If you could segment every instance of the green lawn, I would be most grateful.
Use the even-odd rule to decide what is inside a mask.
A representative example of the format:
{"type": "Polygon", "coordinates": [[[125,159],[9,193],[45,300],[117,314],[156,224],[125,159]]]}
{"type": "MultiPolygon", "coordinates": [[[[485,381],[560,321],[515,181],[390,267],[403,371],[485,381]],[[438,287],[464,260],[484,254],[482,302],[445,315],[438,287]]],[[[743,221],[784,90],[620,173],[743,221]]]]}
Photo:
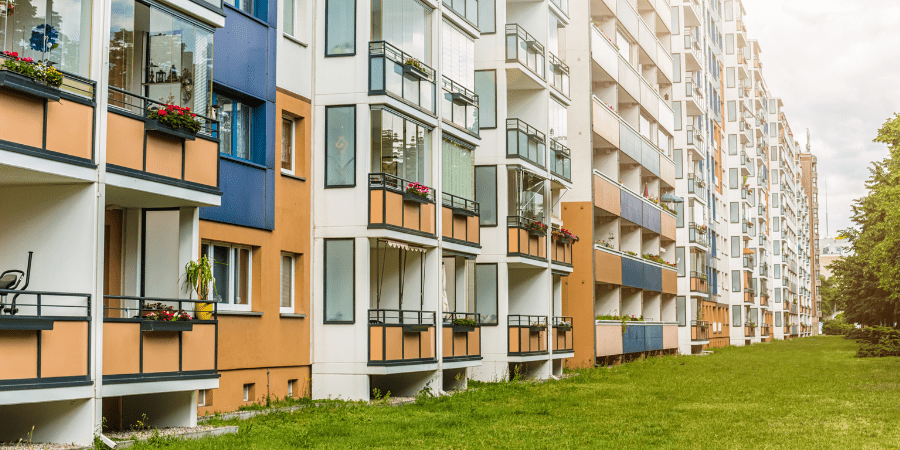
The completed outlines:
{"type": "MultiPolygon", "coordinates": [[[[900,358],[853,359],[857,345],[840,337],[816,337],[736,348],[718,349],[713,355],[653,358],[616,367],[581,371],[579,375],[565,380],[538,384],[516,383],[479,384],[477,388],[447,398],[427,399],[402,407],[309,408],[293,413],[282,413],[229,423],[240,425],[239,434],[193,442],[165,442],[169,448],[214,449],[283,449],[309,447],[334,448],[560,448],[635,448],[764,449],[769,448],[834,449],[900,448],[900,358]]],[[[134,448],[154,448],[148,444],[134,448]]]]}

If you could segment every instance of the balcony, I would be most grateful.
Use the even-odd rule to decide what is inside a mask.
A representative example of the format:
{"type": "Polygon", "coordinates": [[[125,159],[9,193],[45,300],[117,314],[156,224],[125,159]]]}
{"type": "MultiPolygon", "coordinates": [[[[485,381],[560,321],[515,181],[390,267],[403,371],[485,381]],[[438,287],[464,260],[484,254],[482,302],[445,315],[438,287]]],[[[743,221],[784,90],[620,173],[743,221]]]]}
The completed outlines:
{"type": "Polygon", "coordinates": [[[709,322],[702,320],[691,320],[691,340],[694,345],[701,343],[707,343],[709,340],[709,322]]]}
{"type": "Polygon", "coordinates": [[[745,305],[755,305],[755,290],[751,288],[746,288],[743,292],[743,300],[745,305]]]}
{"type": "Polygon", "coordinates": [[[611,146],[618,148],[620,141],[620,119],[617,113],[613,111],[611,106],[607,105],[595,96],[592,96],[592,128],[594,132],[611,146]]]}
{"type": "MultiPolygon", "coordinates": [[[[108,173],[184,188],[206,196],[197,197],[199,202],[219,206],[219,144],[215,135],[218,130],[218,122],[200,115],[195,116],[201,123],[201,129],[195,134],[182,129],[173,129],[147,117],[150,112],[159,108],[165,108],[165,104],[113,87],[109,87],[109,100],[106,165],[108,173]]],[[[111,176],[107,182],[122,189],[132,189],[133,184],[121,182],[111,176]]],[[[156,193],[158,188],[149,187],[150,192],[156,193]]]]}
{"type": "Polygon", "coordinates": [[[523,121],[515,118],[506,119],[507,139],[507,158],[519,158],[529,162],[540,168],[546,168],[545,156],[546,148],[546,138],[545,134],[532,127],[523,121]]]}
{"type": "Polygon", "coordinates": [[[92,384],[90,367],[91,355],[91,294],[51,292],[2,289],[0,293],[1,306],[4,315],[0,315],[0,358],[4,362],[0,371],[0,392],[61,387],[88,386],[92,384]]]}
{"type": "Polygon", "coordinates": [[[435,73],[434,69],[385,41],[374,41],[369,43],[369,95],[387,95],[419,109],[432,115],[435,113],[435,73]]]}
{"type": "Polygon", "coordinates": [[[751,337],[755,337],[756,335],[756,326],[754,325],[749,324],[745,324],[745,337],[749,338],[751,337]]]}
{"type": "Polygon", "coordinates": [[[518,216],[507,216],[508,238],[508,256],[517,256],[542,261],[547,261],[546,250],[547,227],[541,222],[536,220],[518,216]],[[537,224],[543,225],[543,232],[540,228],[537,224]]]}
{"type": "Polygon", "coordinates": [[[592,23],[591,28],[592,32],[591,37],[591,55],[593,60],[605,74],[609,79],[616,80],[618,77],[618,62],[619,58],[618,51],[618,47],[603,33],[592,23]]]}
{"type": "Polygon", "coordinates": [[[422,196],[409,192],[411,182],[387,173],[374,173],[369,175],[369,229],[384,229],[417,235],[430,238],[435,238],[436,229],[435,224],[435,204],[433,199],[434,191],[429,187],[427,196],[422,196]]]}
{"type": "Polygon", "coordinates": [[[542,80],[546,79],[545,69],[546,65],[545,60],[545,47],[521,27],[517,24],[507,24],[505,28],[506,40],[506,62],[518,62],[530,72],[542,80]]]}
{"type": "Polygon", "coordinates": [[[478,20],[478,0],[443,0],[442,4],[453,10],[459,17],[463,19],[471,25],[477,28],[478,20]]]}
{"type": "Polygon", "coordinates": [[[568,16],[568,0],[551,0],[551,3],[557,7],[567,18],[568,16]]]}
{"type": "Polygon", "coordinates": [[[370,309],[368,313],[369,343],[369,366],[392,366],[436,363],[436,312],[430,311],[379,309],[370,309]]]}
{"type": "Polygon", "coordinates": [[[573,240],[565,236],[557,234],[557,230],[554,230],[551,239],[551,261],[555,264],[562,265],[568,267],[573,267],[572,256],[573,240]]]}
{"type": "Polygon", "coordinates": [[[103,385],[182,380],[214,379],[218,388],[217,356],[218,336],[217,303],[180,299],[122,296],[104,296],[103,339],[103,385]],[[182,312],[189,315],[190,320],[165,321],[151,318],[168,312],[177,315],[182,312]]]}
{"type": "Polygon", "coordinates": [[[701,87],[693,81],[691,76],[684,77],[685,95],[688,100],[685,102],[686,108],[686,116],[697,116],[702,115],[705,109],[704,102],[704,96],[701,87]]]}
{"type": "MultiPolygon", "coordinates": [[[[5,70],[0,70],[0,150],[18,153],[88,168],[94,168],[95,159],[93,151],[96,82],[63,72],[63,84],[58,88],[35,82],[30,78],[5,70]]],[[[0,56],[0,66],[7,59],[0,56]]]]}
{"type": "Polygon", "coordinates": [[[760,336],[765,338],[766,337],[770,337],[771,335],[771,325],[767,323],[763,323],[760,327],[760,336]]]}
{"type": "Polygon", "coordinates": [[[551,174],[567,182],[571,183],[571,161],[570,150],[555,139],[550,139],[550,146],[551,153],[550,164],[550,170],[551,174]]]}
{"type": "Polygon", "coordinates": [[[617,286],[621,286],[623,281],[622,264],[623,258],[619,252],[603,247],[595,247],[594,252],[594,279],[595,283],[606,284],[617,286]]]}
{"type": "Polygon", "coordinates": [[[687,142],[687,147],[694,160],[704,161],[706,157],[703,132],[692,125],[685,126],[687,142]]]}
{"type": "Polygon", "coordinates": [[[560,60],[553,54],[549,53],[550,72],[549,82],[550,86],[567,98],[570,96],[570,86],[569,67],[564,62],[560,60]]]}
{"type": "Polygon", "coordinates": [[[701,225],[691,222],[689,225],[689,242],[703,246],[708,248],[708,240],[707,236],[708,232],[708,227],[705,225],[701,225]]]}
{"type": "Polygon", "coordinates": [[[553,322],[552,333],[553,353],[573,353],[574,351],[573,340],[574,334],[572,325],[574,320],[569,316],[553,316],[553,322]]]}
{"type": "Polygon", "coordinates": [[[480,225],[479,221],[480,205],[476,202],[444,192],[442,196],[442,232],[444,241],[471,247],[480,248],[480,225]]]}
{"type": "Polygon", "coordinates": [[[442,341],[442,359],[444,363],[481,360],[481,325],[480,314],[474,313],[466,313],[450,312],[443,314],[442,341]]]}
{"type": "Polygon", "coordinates": [[[708,287],[707,276],[703,273],[691,271],[690,286],[691,292],[704,294],[708,294],[708,287]]]}
{"type": "Polygon", "coordinates": [[[701,201],[706,202],[707,198],[707,190],[705,181],[701,178],[695,174],[688,174],[688,193],[695,195],[700,198],[701,201]]]}
{"type": "Polygon", "coordinates": [[[442,87],[444,95],[442,103],[442,114],[443,120],[461,130],[463,130],[474,136],[479,136],[479,97],[474,92],[451,80],[446,77],[442,77],[442,87]]]}
{"type": "Polygon", "coordinates": [[[527,356],[548,355],[547,340],[547,333],[548,323],[547,316],[523,315],[508,315],[508,356],[527,356]]]}

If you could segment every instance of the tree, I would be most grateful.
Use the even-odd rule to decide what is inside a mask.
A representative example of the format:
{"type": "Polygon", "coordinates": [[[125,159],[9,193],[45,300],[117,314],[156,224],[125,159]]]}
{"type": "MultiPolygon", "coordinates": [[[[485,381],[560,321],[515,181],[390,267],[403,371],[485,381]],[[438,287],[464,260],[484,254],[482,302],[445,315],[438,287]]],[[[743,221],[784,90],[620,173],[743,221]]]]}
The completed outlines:
{"type": "Polygon", "coordinates": [[[839,294],[839,291],[835,285],[834,277],[821,277],[821,283],[818,289],[822,298],[821,311],[824,316],[829,316],[835,312],[845,308],[841,301],[842,299],[839,294]]]}
{"type": "Polygon", "coordinates": [[[900,318],[900,235],[900,114],[883,125],[874,141],[888,144],[889,155],[881,161],[873,162],[870,168],[870,176],[866,183],[867,195],[855,201],[852,207],[852,220],[854,226],[841,232],[849,240],[853,253],[831,264],[833,285],[839,306],[843,308],[848,322],[866,325],[882,325],[895,326],[900,318]]]}

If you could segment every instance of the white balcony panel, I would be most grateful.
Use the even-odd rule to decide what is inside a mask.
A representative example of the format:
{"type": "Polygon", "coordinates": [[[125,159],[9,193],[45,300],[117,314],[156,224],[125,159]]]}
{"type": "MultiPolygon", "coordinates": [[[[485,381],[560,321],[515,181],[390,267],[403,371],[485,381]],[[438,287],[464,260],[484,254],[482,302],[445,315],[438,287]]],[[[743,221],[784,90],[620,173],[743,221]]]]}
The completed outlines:
{"type": "Polygon", "coordinates": [[[669,106],[667,102],[661,98],[658,98],[659,106],[659,112],[658,117],[659,126],[665,130],[669,135],[674,135],[674,112],[669,106]]]}
{"type": "Polygon", "coordinates": [[[673,75],[673,61],[671,57],[662,45],[663,44],[658,43],[658,51],[657,49],[658,56],[658,60],[657,65],[659,70],[666,79],[670,82],[674,82],[673,75]]]}
{"type": "Polygon", "coordinates": [[[591,53],[594,60],[610,77],[616,80],[618,79],[618,65],[619,56],[612,44],[597,28],[592,26],[591,47],[591,53]]]}
{"type": "Polygon", "coordinates": [[[627,32],[633,37],[637,38],[639,33],[639,16],[627,0],[617,0],[617,18],[627,32]]]}
{"type": "Polygon", "coordinates": [[[592,104],[593,113],[592,122],[593,131],[618,149],[620,132],[619,130],[620,122],[619,117],[615,114],[605,105],[595,98],[592,104]]]}
{"type": "Polygon", "coordinates": [[[655,121],[658,121],[659,109],[658,97],[652,87],[641,77],[640,90],[641,88],[641,97],[640,102],[643,109],[647,111],[655,121]]]}
{"type": "Polygon", "coordinates": [[[641,20],[639,23],[639,27],[638,42],[642,49],[649,57],[655,65],[657,62],[657,47],[658,43],[655,36],[646,23],[641,20]]]}
{"type": "Polygon", "coordinates": [[[626,61],[620,57],[619,60],[619,83],[626,93],[636,100],[640,99],[640,78],[635,69],[626,61]]]}

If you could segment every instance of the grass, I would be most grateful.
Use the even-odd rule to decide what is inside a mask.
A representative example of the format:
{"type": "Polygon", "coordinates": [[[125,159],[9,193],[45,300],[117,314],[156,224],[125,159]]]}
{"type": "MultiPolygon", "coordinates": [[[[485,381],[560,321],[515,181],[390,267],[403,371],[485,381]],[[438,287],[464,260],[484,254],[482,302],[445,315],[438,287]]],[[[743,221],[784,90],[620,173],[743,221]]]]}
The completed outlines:
{"type": "Polygon", "coordinates": [[[292,413],[278,413],[247,420],[214,423],[240,425],[239,434],[188,442],[176,441],[138,445],[134,449],[153,448],[191,449],[392,448],[610,448],[685,448],[768,449],[773,448],[900,449],[900,358],[855,359],[856,344],[838,336],[809,338],[743,347],[718,348],[713,355],[652,358],[614,367],[579,371],[579,376],[560,381],[543,383],[490,383],[450,397],[420,399],[416,404],[399,407],[308,408],[292,413]]]}

